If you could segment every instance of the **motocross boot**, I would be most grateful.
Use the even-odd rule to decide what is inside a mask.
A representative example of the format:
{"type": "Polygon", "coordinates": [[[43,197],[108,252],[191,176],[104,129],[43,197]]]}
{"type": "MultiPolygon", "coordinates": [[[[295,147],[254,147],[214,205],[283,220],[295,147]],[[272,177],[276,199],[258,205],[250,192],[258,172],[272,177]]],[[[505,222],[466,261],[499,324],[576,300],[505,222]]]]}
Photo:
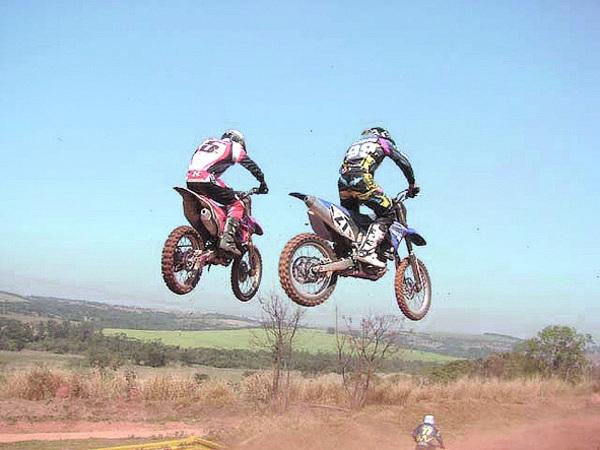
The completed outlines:
{"type": "Polygon", "coordinates": [[[356,260],[380,268],[385,268],[386,264],[385,262],[378,258],[376,251],[379,245],[385,236],[386,228],[385,226],[379,223],[372,223],[363,238],[359,246],[356,260]]]}
{"type": "Polygon", "coordinates": [[[237,256],[241,256],[241,253],[238,249],[236,245],[235,238],[236,232],[239,225],[239,220],[233,217],[228,217],[224,229],[223,234],[220,241],[219,247],[223,250],[237,256]]]}

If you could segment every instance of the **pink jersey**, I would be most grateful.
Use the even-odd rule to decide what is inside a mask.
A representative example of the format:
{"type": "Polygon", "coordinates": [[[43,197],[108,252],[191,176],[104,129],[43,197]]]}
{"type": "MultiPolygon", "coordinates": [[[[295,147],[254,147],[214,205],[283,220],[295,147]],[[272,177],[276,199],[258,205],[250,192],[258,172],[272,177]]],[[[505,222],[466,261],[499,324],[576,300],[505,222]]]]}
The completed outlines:
{"type": "Polygon", "coordinates": [[[216,180],[231,166],[242,161],[246,156],[246,152],[242,145],[229,139],[223,139],[209,138],[200,144],[193,155],[188,168],[187,177],[187,181],[198,182],[207,182],[216,180]]]}

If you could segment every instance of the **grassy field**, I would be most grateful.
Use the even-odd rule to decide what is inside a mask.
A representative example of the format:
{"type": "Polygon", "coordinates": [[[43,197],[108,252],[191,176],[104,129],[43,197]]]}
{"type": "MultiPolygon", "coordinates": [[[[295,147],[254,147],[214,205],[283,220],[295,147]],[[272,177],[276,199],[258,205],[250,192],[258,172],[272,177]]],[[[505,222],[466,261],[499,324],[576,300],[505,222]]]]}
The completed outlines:
{"type": "Polygon", "coordinates": [[[85,357],[78,355],[63,355],[46,352],[27,350],[23,350],[18,352],[8,351],[0,351],[0,372],[5,371],[9,371],[28,369],[34,366],[45,366],[63,369],[70,369],[80,367],[85,365],[85,357]]]}
{"type": "MultiPolygon", "coordinates": [[[[85,357],[77,355],[63,355],[46,352],[25,350],[18,352],[0,351],[0,376],[21,371],[27,371],[37,367],[45,367],[55,370],[71,370],[84,372],[90,369],[86,361],[85,357]]],[[[223,368],[217,368],[208,366],[196,365],[192,367],[173,364],[158,368],[141,366],[125,365],[124,369],[134,370],[140,379],[146,379],[158,376],[173,376],[190,378],[197,374],[204,374],[213,379],[235,382],[239,382],[243,377],[247,369],[223,368]]]]}
{"type": "MultiPolygon", "coordinates": [[[[256,336],[260,336],[262,332],[260,328],[233,330],[181,331],[161,331],[106,328],[102,331],[108,335],[123,333],[130,337],[147,341],[158,340],[168,345],[174,345],[186,348],[210,348],[233,349],[253,349],[252,343],[256,336]]],[[[318,330],[299,330],[296,348],[314,353],[321,352],[332,352],[336,351],[334,335],[318,330]]],[[[402,357],[407,360],[433,362],[448,362],[458,358],[428,352],[413,350],[408,350],[403,353],[402,357]]]]}

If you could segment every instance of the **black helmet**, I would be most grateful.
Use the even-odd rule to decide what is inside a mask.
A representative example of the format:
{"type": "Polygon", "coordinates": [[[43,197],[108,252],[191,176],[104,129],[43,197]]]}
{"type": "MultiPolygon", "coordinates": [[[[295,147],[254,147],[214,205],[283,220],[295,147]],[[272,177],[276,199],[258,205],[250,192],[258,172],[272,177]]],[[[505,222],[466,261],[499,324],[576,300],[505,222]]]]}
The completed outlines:
{"type": "Polygon", "coordinates": [[[381,127],[371,127],[373,128],[368,128],[364,130],[361,134],[363,136],[373,135],[385,138],[386,139],[391,141],[395,146],[395,142],[390,133],[385,129],[381,127]]]}
{"type": "Polygon", "coordinates": [[[224,132],[221,138],[222,139],[229,139],[234,142],[236,142],[240,144],[244,147],[245,147],[245,140],[244,136],[240,131],[233,129],[229,129],[224,132]]]}

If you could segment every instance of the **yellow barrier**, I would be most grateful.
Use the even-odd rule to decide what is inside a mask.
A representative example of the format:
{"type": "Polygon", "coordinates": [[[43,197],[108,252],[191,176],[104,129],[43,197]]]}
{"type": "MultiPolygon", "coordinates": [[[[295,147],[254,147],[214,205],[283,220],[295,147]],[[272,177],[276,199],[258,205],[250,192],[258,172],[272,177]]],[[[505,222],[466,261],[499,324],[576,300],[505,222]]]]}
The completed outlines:
{"type": "Polygon", "coordinates": [[[138,444],[115,447],[95,449],[93,450],[190,450],[225,449],[218,444],[211,442],[195,436],[192,436],[185,439],[181,439],[144,444],[138,444]]]}

